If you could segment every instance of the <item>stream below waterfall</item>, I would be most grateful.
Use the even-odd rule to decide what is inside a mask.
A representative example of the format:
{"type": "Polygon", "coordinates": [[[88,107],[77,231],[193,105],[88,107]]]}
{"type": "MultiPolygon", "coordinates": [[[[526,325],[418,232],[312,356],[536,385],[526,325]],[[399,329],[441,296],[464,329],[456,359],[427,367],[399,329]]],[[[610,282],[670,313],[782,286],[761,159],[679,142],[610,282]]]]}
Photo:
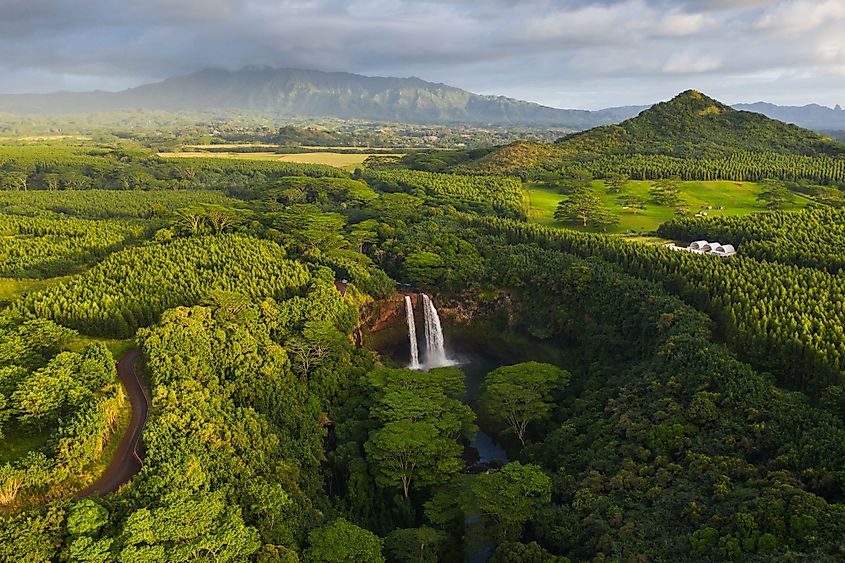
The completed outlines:
{"type": "MultiPolygon", "coordinates": [[[[383,337],[371,340],[372,348],[392,360],[398,366],[419,370],[448,366],[455,366],[463,372],[467,391],[462,401],[477,411],[477,402],[486,375],[498,367],[512,363],[507,356],[496,356],[478,348],[458,335],[445,336],[438,311],[432,299],[427,294],[406,294],[392,306],[391,313],[395,323],[382,325],[383,337]]],[[[506,450],[489,434],[480,428],[468,445],[478,455],[467,455],[466,468],[469,472],[483,471],[503,465],[509,462],[506,450]]],[[[489,560],[496,548],[481,532],[480,523],[476,517],[467,517],[465,524],[465,544],[464,561],[468,563],[480,563],[489,560]]]]}
{"type": "MultiPolygon", "coordinates": [[[[463,372],[467,392],[462,401],[478,412],[477,403],[485,377],[490,372],[502,366],[531,360],[563,365],[572,360],[558,345],[550,345],[513,331],[504,319],[490,314],[474,314],[471,308],[463,310],[452,302],[442,324],[435,304],[430,297],[420,293],[402,292],[398,296],[376,302],[368,313],[367,322],[359,335],[359,344],[380,354],[388,365],[424,370],[447,365],[455,366],[463,372]]],[[[509,462],[507,451],[481,427],[467,446],[464,469],[468,473],[475,473],[497,468],[509,462]]],[[[489,561],[497,546],[487,539],[477,518],[468,516],[464,523],[464,561],[470,563],[489,561]]]]}
{"type": "MultiPolygon", "coordinates": [[[[437,309],[428,295],[422,293],[421,298],[424,324],[422,338],[424,342],[422,357],[420,353],[420,335],[416,327],[416,314],[413,298],[409,295],[404,296],[404,301],[408,340],[407,350],[409,355],[398,353],[394,359],[400,361],[408,357],[407,366],[411,369],[429,369],[439,367],[456,365],[464,372],[467,391],[464,402],[471,405],[477,400],[486,374],[502,365],[501,360],[471,351],[450,349],[447,345],[437,309]]],[[[509,462],[505,450],[488,434],[479,428],[470,446],[478,451],[478,459],[476,463],[485,464],[496,462],[503,464],[509,462]]]]}
{"type": "MultiPolygon", "coordinates": [[[[438,313],[435,306],[427,294],[422,294],[422,299],[424,326],[423,336],[424,342],[424,356],[420,357],[420,336],[416,328],[416,317],[413,297],[406,295],[404,300],[408,339],[407,348],[409,361],[406,365],[412,369],[429,369],[438,367],[456,365],[464,372],[467,391],[463,401],[473,407],[480,393],[485,375],[503,364],[500,360],[471,351],[450,349],[447,345],[438,313]]],[[[506,464],[509,460],[505,451],[489,434],[479,428],[469,446],[479,454],[474,465],[479,466],[489,465],[494,466],[506,464]]],[[[469,563],[481,563],[487,561],[493,554],[495,547],[477,533],[477,518],[467,517],[466,524],[468,535],[466,546],[465,561],[469,563]]]]}

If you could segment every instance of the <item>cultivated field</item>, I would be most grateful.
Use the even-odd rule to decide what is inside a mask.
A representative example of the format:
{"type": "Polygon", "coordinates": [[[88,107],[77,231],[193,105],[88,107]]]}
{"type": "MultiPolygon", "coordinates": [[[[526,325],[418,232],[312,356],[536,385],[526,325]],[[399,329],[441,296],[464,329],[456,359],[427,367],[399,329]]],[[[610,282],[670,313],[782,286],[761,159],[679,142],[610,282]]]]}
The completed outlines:
{"type": "Polygon", "coordinates": [[[377,152],[356,154],[329,152],[311,152],[292,154],[280,154],[272,152],[249,152],[245,153],[229,152],[209,152],[192,151],[184,152],[159,153],[159,156],[166,158],[227,158],[253,160],[269,160],[294,163],[327,165],[339,168],[353,168],[360,165],[371,156],[403,156],[402,154],[377,152]]]}

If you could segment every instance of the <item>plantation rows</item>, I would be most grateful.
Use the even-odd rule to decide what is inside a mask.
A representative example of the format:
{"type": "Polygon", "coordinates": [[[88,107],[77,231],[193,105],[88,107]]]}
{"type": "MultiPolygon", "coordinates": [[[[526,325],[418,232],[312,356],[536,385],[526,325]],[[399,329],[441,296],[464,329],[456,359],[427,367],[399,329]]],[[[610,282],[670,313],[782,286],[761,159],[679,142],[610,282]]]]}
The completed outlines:
{"type": "Polygon", "coordinates": [[[348,177],[348,173],[330,166],[267,161],[249,161],[234,159],[206,158],[191,159],[161,158],[150,152],[138,149],[84,146],[52,145],[0,146],[0,189],[16,191],[39,190],[81,190],[85,189],[138,190],[177,188],[201,188],[252,187],[265,185],[279,178],[290,176],[336,177],[348,177]]]}
{"type": "Polygon", "coordinates": [[[739,153],[729,157],[720,159],[689,159],[658,155],[602,156],[589,160],[563,162],[563,169],[586,169],[596,177],[608,177],[615,174],[628,174],[632,179],[651,180],[677,176],[684,180],[701,180],[758,181],[768,178],[793,181],[802,179],[824,184],[845,182],[845,158],[819,157],[770,153],[739,153]]]}
{"type": "Polygon", "coordinates": [[[237,235],[177,239],[169,244],[135,247],[113,254],[95,267],[74,279],[38,293],[31,294],[15,304],[16,310],[43,318],[48,318],[88,334],[124,339],[133,335],[138,327],[153,324],[166,309],[180,305],[196,305],[214,290],[238,292],[256,299],[267,297],[284,298],[297,293],[312,279],[309,270],[297,262],[284,259],[285,250],[275,243],[237,235]]]}
{"type": "Polygon", "coordinates": [[[499,214],[514,218],[525,218],[525,204],[521,182],[517,178],[503,177],[458,175],[406,170],[373,170],[365,172],[365,178],[370,185],[382,190],[392,192],[400,191],[432,199],[440,203],[452,205],[461,210],[477,212],[483,214],[499,214]]]}
{"type": "Polygon", "coordinates": [[[697,218],[680,218],[661,226],[658,231],[661,236],[683,240],[729,241],[740,245],[739,250],[742,254],[760,259],[816,268],[835,273],[845,269],[845,209],[817,208],[798,213],[790,212],[775,212],[743,217],[697,218]]]}
{"type": "Polygon", "coordinates": [[[188,191],[179,190],[122,191],[93,189],[81,191],[0,191],[0,212],[9,214],[30,216],[48,213],[56,213],[80,218],[99,219],[124,218],[148,218],[168,213],[180,208],[196,204],[210,204],[229,205],[234,201],[217,191],[195,190],[188,191]]]}
{"type": "Polygon", "coordinates": [[[0,214],[0,276],[23,278],[50,277],[66,273],[79,265],[93,262],[132,239],[141,237],[145,230],[143,226],[126,222],[117,222],[13,216],[0,214]]]}
{"type": "Polygon", "coordinates": [[[790,386],[816,391],[841,380],[845,368],[845,277],[821,270],[737,256],[729,260],[722,260],[583,233],[553,229],[495,218],[467,218],[469,224],[487,228],[491,233],[503,235],[511,242],[528,242],[585,256],[601,256],[637,276],[659,281],[698,308],[707,312],[722,325],[727,340],[761,367],[780,374],[790,386]]]}

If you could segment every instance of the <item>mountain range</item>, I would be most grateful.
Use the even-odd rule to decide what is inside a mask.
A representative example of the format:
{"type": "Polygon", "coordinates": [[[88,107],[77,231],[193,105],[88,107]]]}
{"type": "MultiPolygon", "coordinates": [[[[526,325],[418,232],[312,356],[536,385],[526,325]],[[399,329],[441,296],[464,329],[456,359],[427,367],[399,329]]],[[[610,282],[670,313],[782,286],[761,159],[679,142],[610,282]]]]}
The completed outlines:
{"type": "MultiPolygon", "coordinates": [[[[107,112],[138,109],[195,112],[222,110],[279,115],[314,116],[422,123],[454,123],[512,125],[554,127],[582,130],[620,122],[635,116],[650,106],[628,106],[591,111],[554,108],[501,96],[479,95],[448,85],[411,78],[370,77],[349,73],[261,67],[249,67],[236,71],[209,69],[117,92],[60,92],[45,94],[0,94],[0,112],[16,114],[58,114],[107,112]]],[[[760,102],[735,107],[820,131],[845,130],[845,110],[820,106],[786,107],[760,102]]]]}
{"type": "Polygon", "coordinates": [[[619,124],[599,127],[565,136],[554,143],[519,142],[493,148],[484,154],[476,155],[469,151],[448,155],[453,166],[463,171],[491,173],[531,173],[543,170],[559,170],[574,162],[584,163],[600,159],[622,160],[638,155],[684,159],[723,159],[739,153],[845,157],[845,146],[815,132],[752,112],[737,110],[694,90],[689,90],[666,102],[662,102],[619,124]]]}

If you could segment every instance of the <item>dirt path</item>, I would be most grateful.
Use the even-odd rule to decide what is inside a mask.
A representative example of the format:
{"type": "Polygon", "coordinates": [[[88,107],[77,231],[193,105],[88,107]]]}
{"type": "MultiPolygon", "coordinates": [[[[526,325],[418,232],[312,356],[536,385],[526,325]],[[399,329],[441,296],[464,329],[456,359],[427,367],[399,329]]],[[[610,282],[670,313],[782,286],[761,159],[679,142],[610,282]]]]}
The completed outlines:
{"type": "Polygon", "coordinates": [[[139,349],[133,349],[122,356],[118,361],[117,370],[130,402],[132,411],[128,428],[112,458],[107,468],[100,478],[76,496],[85,497],[93,495],[104,495],[115,491],[122,485],[130,480],[142,467],[142,453],[140,449],[140,437],[148,415],[149,401],[145,391],[137,374],[135,364],[139,356],[139,349]]]}

